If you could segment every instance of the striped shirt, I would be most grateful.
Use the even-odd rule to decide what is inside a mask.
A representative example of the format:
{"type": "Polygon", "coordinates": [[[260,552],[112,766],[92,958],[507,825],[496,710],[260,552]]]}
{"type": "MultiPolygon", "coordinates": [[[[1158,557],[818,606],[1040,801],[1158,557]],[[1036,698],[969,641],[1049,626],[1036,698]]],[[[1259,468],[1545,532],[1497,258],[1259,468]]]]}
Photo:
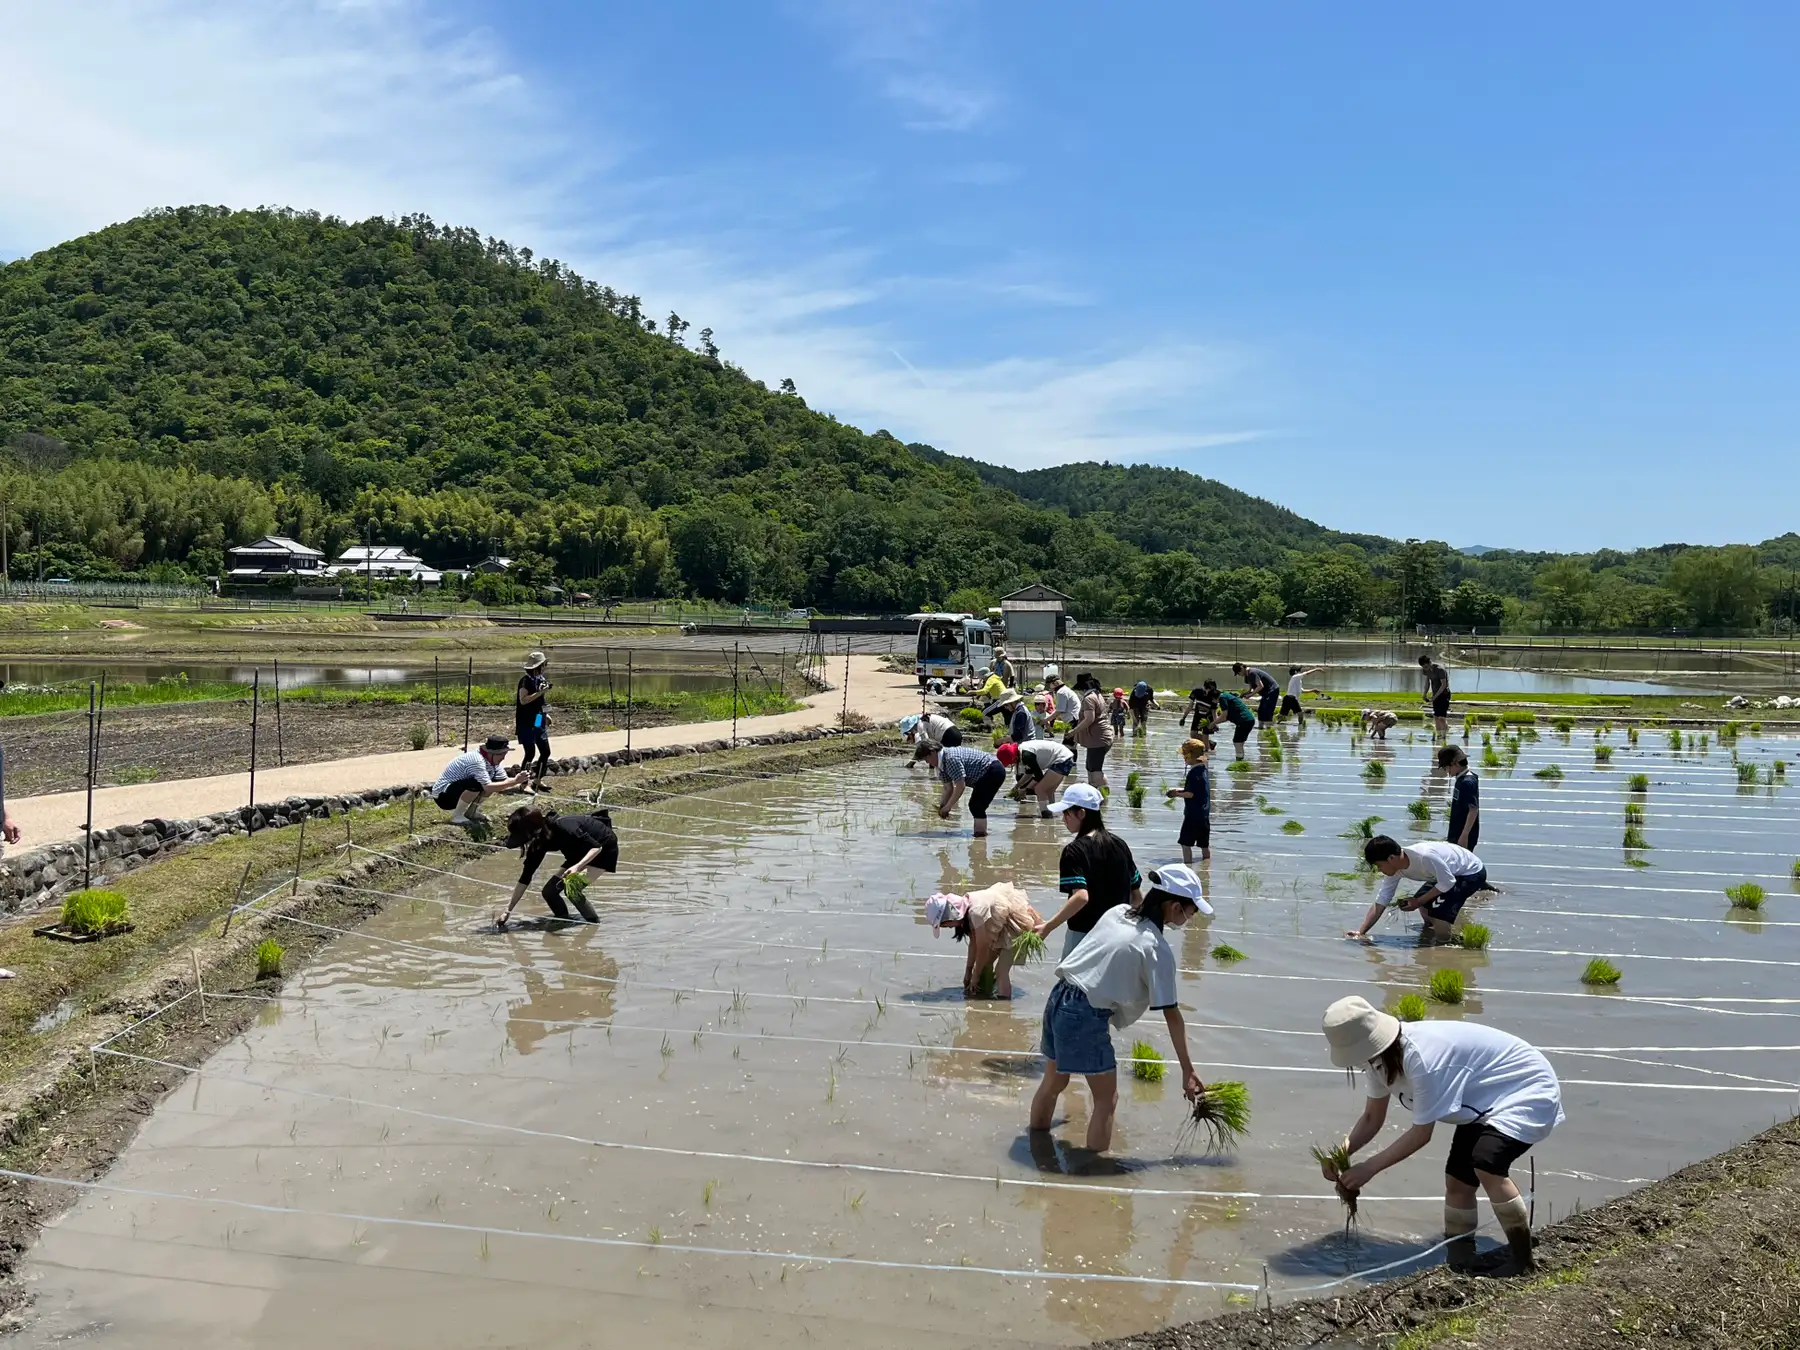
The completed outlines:
{"type": "Polygon", "coordinates": [[[994,768],[1000,767],[1000,762],[994,755],[974,747],[959,746],[943,748],[940,752],[937,772],[940,779],[947,783],[973,783],[994,768]]]}

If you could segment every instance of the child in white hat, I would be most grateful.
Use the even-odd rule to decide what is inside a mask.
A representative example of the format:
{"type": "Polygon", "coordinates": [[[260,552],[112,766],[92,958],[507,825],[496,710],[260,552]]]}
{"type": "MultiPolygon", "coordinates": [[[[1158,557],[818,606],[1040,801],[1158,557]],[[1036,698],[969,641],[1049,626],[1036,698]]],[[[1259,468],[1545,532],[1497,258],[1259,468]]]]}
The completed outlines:
{"type": "Polygon", "coordinates": [[[1477,1187],[1485,1190],[1511,1250],[1515,1274],[1531,1270],[1533,1261],[1528,1204],[1508,1175],[1511,1165],[1564,1120],[1558,1080],[1544,1054],[1516,1036],[1477,1023],[1449,1021],[1416,1022],[1407,1026],[1354,995],[1332,1003],[1323,1016],[1323,1028],[1333,1065],[1363,1071],[1366,1097],[1363,1111],[1344,1142],[1351,1156],[1373,1140],[1384,1126],[1391,1095],[1412,1112],[1412,1126],[1386,1149],[1338,1174],[1330,1163],[1322,1165],[1325,1176],[1352,1194],[1430,1142],[1437,1122],[1456,1126],[1445,1168],[1445,1226],[1451,1265],[1464,1269],[1473,1264],[1477,1187]]]}

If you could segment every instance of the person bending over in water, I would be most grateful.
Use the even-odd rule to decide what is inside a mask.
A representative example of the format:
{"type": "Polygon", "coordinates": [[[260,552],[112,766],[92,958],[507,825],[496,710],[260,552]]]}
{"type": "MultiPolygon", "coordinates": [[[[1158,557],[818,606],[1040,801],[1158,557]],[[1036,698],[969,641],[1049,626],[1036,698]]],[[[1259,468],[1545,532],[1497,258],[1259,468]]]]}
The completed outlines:
{"type": "Polygon", "coordinates": [[[1487,875],[1481,859],[1469,850],[1447,842],[1417,840],[1404,848],[1390,836],[1376,835],[1364,845],[1364,857],[1384,878],[1360,929],[1348,931],[1346,935],[1361,941],[1395,901],[1402,878],[1427,883],[1410,897],[1398,902],[1408,912],[1423,909],[1426,933],[1444,939],[1453,934],[1456,917],[1470,897],[1487,887],[1487,875]]]}
{"type": "Polygon", "coordinates": [[[950,926],[955,940],[969,942],[962,990],[966,998],[980,998],[981,975],[991,969],[995,976],[993,998],[1011,1000],[1012,941],[1022,933],[1035,929],[1042,921],[1023,889],[1011,883],[1002,882],[963,896],[943,893],[935,894],[926,903],[926,915],[935,935],[942,926],[950,926]]]}
{"type": "Polygon", "coordinates": [[[1204,1089],[1191,1060],[1178,999],[1178,967],[1164,930],[1183,925],[1197,913],[1211,914],[1199,879],[1186,865],[1174,864],[1149,873],[1150,889],[1137,907],[1122,905],[1105,911],[1087,937],[1062,959],[1042,1018],[1041,1051],[1046,1060],[1044,1075],[1030,1105],[1029,1128],[1036,1132],[1050,1129],[1057,1102],[1074,1073],[1086,1077],[1092,1100],[1086,1135],[1087,1148],[1099,1154],[1110,1147],[1117,1100],[1117,1064],[1110,1033],[1132,1025],[1148,1010],[1162,1011],[1182,1070],[1183,1094],[1191,1101],[1204,1089]]]}
{"type": "Polygon", "coordinates": [[[608,812],[602,809],[589,814],[561,816],[535,807],[520,807],[509,815],[506,847],[519,849],[523,855],[523,869],[505,911],[497,918],[497,927],[505,928],[512,912],[524,895],[546,854],[559,851],[565,864],[543,886],[543,897],[557,919],[571,918],[567,902],[571,900],[583,919],[596,924],[600,918],[584,895],[566,894],[566,877],[579,873],[584,882],[592,880],[595,869],[616,873],[620,847],[608,812]]]}

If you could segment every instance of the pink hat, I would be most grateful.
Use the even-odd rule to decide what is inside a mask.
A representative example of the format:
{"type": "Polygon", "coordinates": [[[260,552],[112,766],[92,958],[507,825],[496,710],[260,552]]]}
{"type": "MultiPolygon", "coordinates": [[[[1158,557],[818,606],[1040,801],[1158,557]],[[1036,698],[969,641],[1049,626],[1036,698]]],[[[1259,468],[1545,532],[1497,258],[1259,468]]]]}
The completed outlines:
{"type": "Polygon", "coordinates": [[[966,897],[949,893],[934,893],[926,902],[925,914],[932,927],[935,936],[941,926],[948,924],[953,926],[964,918],[968,909],[968,901],[966,897]]]}

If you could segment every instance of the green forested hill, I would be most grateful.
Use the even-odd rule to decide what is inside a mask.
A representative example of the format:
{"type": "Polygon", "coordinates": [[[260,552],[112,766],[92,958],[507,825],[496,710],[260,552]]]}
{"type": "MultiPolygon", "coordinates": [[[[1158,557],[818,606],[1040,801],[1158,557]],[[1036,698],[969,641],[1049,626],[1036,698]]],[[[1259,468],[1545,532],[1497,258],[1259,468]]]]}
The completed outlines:
{"type": "Polygon", "coordinates": [[[944,455],[814,413],[792,389],[770,390],[721,357],[709,334],[518,248],[418,218],[350,223],[300,212],[192,207],[153,212],[0,268],[0,514],[15,567],[77,576],[216,571],[226,546],[278,529],[328,551],[365,539],[407,545],[446,565],[502,550],[593,590],[805,603],[835,609],[905,610],[930,602],[972,606],[1035,578],[1075,593],[1085,615],[1238,622],[1304,608],[1316,624],[1399,618],[1491,624],[1509,604],[1519,616],[1612,627],[1763,620],[1794,605],[1781,550],[1654,550],[1571,559],[1500,553],[1465,559],[1440,546],[1334,533],[1277,506],[1179,470],[1087,464],[1022,473],[944,455]]]}

